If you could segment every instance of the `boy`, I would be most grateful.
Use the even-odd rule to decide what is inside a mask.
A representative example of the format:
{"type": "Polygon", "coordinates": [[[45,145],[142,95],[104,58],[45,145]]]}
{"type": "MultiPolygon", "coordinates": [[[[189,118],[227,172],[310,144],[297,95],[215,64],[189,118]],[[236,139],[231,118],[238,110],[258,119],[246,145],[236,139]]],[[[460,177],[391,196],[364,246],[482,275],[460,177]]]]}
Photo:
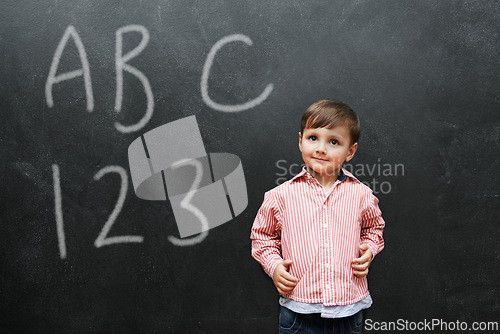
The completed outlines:
{"type": "Polygon", "coordinates": [[[252,255],[263,267],[266,273],[272,278],[276,288],[280,294],[280,333],[360,333],[362,328],[362,310],[371,306],[372,301],[368,291],[366,275],[372,258],[385,247],[382,235],[385,224],[378,206],[378,200],[368,188],[342,167],[343,163],[352,159],[357,149],[360,132],[359,119],[349,106],[341,102],[330,100],[321,100],[310,106],[303,115],[299,135],[299,146],[305,165],[300,173],[288,181],[265,193],[264,200],[257,214],[251,231],[252,255]]]}

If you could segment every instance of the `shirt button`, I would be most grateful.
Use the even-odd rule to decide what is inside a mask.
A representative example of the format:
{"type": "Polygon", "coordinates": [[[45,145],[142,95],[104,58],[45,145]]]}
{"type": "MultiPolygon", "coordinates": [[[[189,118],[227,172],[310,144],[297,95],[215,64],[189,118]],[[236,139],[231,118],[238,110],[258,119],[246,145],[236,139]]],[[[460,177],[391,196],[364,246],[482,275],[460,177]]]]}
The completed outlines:
{"type": "Polygon", "coordinates": [[[330,266],[327,262],[325,265],[325,268],[329,268],[330,266]]]}
{"type": "Polygon", "coordinates": [[[327,209],[327,205],[323,205],[323,209],[327,209]]]}
{"type": "Polygon", "coordinates": [[[325,288],[328,289],[330,289],[330,285],[328,284],[326,284],[325,288]]]}
{"type": "Polygon", "coordinates": [[[328,243],[325,243],[324,246],[326,249],[328,247],[328,243]]]}
{"type": "Polygon", "coordinates": [[[329,226],[325,223],[324,225],[323,223],[323,227],[326,228],[329,226]]]}

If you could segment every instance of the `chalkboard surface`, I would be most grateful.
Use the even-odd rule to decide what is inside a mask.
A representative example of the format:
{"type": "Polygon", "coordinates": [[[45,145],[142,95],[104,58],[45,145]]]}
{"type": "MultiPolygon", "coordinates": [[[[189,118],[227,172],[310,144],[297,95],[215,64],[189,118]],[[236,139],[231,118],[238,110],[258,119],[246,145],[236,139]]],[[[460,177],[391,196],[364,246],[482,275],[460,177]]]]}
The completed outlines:
{"type": "MultiPolygon", "coordinates": [[[[312,102],[327,98],[346,102],[360,115],[362,131],[358,152],[347,168],[375,191],[386,222],[384,251],[375,258],[368,277],[374,305],[364,312],[366,332],[371,333],[389,321],[409,328],[436,318],[442,324],[427,332],[444,332],[442,325],[466,326],[500,319],[499,183],[500,97],[500,4],[496,1],[128,1],[5,1],[0,4],[0,209],[0,332],[8,333],[277,333],[278,295],[270,279],[250,256],[250,229],[265,192],[298,172],[302,163],[298,145],[301,115],[312,102]],[[132,142],[154,128],[195,115],[205,152],[232,154],[242,161],[248,204],[242,213],[212,229],[193,245],[176,245],[171,239],[180,237],[171,201],[147,200],[136,197],[130,171],[128,149],[132,142]]],[[[193,137],[187,131],[164,148],[182,151],[193,137]]]]}

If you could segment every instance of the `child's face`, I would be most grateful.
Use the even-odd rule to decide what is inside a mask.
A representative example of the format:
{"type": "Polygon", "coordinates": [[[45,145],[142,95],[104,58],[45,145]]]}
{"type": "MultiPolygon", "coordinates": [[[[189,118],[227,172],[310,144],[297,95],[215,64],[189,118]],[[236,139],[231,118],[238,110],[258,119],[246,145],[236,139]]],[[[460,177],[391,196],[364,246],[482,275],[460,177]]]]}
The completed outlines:
{"type": "Polygon", "coordinates": [[[299,147],[305,164],[318,176],[336,178],[341,167],[344,161],[348,161],[352,159],[357,148],[357,143],[351,144],[351,139],[349,127],[345,125],[339,125],[331,129],[325,128],[305,128],[303,133],[299,133],[299,147]]]}

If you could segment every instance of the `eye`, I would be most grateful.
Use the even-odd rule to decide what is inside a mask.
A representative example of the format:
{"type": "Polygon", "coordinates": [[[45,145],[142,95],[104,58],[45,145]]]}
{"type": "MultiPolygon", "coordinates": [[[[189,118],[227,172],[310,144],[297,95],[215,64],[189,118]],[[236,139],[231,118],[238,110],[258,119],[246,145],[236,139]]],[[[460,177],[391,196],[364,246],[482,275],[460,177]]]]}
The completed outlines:
{"type": "Polygon", "coordinates": [[[313,135],[308,138],[312,141],[316,141],[317,139],[317,137],[313,135]]]}
{"type": "Polygon", "coordinates": [[[330,142],[330,144],[334,145],[338,145],[338,141],[334,139],[331,139],[330,142]]]}

